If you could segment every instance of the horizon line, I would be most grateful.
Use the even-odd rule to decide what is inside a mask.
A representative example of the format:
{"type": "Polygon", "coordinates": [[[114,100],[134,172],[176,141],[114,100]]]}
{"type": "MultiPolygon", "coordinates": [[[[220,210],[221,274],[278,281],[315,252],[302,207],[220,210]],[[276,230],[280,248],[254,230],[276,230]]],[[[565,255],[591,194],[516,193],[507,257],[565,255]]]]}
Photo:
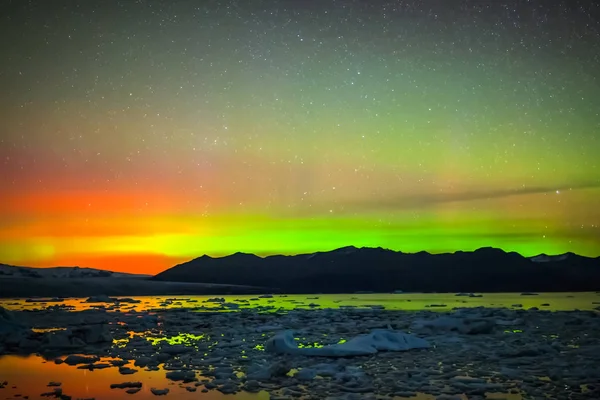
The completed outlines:
{"type": "MultiPolygon", "coordinates": [[[[530,256],[525,256],[517,251],[508,251],[499,247],[489,246],[484,246],[471,250],[439,251],[440,252],[423,250],[414,252],[405,252],[401,250],[395,250],[380,246],[375,247],[367,246],[358,247],[353,245],[349,245],[326,250],[320,250],[312,252],[302,253],[302,252],[290,254],[282,253],[259,254],[240,251],[223,255],[213,256],[206,254],[199,256],[190,258],[186,261],[172,265],[159,272],[161,272],[182,264],[202,258],[219,259],[230,257],[236,255],[251,255],[263,259],[276,256],[287,256],[291,257],[321,253],[329,253],[344,249],[348,249],[352,248],[357,250],[366,249],[379,249],[407,255],[425,253],[431,255],[450,255],[458,253],[473,253],[480,250],[487,249],[499,250],[506,254],[515,253],[525,258],[531,259],[540,256],[557,257],[565,255],[574,255],[580,257],[593,259],[600,258],[600,255],[596,256],[586,256],[570,251],[557,254],[548,254],[543,252],[530,256]]],[[[4,266],[20,268],[48,269],[57,268],[73,268],[97,270],[102,270],[117,273],[136,275],[148,275],[152,276],[152,274],[145,274],[129,272],[121,272],[95,267],[89,267],[78,265],[72,265],[34,266],[7,264],[0,261],[0,266],[4,266]]]]}

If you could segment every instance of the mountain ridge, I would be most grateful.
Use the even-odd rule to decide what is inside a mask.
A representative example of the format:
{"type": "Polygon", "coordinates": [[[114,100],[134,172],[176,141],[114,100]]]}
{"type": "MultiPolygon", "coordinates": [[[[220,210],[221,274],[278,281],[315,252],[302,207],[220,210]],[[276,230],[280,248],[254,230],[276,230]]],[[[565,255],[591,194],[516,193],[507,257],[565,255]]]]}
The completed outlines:
{"type": "Polygon", "coordinates": [[[452,253],[431,254],[427,252],[407,253],[381,248],[347,246],[329,251],[292,255],[272,255],[261,257],[253,254],[239,253],[217,258],[203,256],[177,265],[154,276],[153,280],[249,285],[271,287],[279,291],[293,293],[323,293],[364,291],[385,292],[397,290],[450,292],[459,291],[591,291],[600,289],[600,257],[594,258],[567,253],[557,256],[525,257],[517,253],[491,247],[483,247],[470,252],[460,251],[452,253]]]}
{"type": "Polygon", "coordinates": [[[380,246],[376,247],[367,247],[369,246],[358,247],[350,245],[330,250],[317,251],[310,253],[284,254],[271,254],[263,256],[257,254],[242,252],[240,251],[226,255],[220,256],[211,256],[207,254],[201,255],[183,263],[177,264],[178,265],[184,264],[188,262],[204,258],[215,259],[220,259],[238,255],[248,255],[263,259],[268,257],[279,256],[293,257],[298,256],[307,256],[317,254],[338,252],[341,250],[351,249],[356,250],[370,249],[381,250],[392,252],[399,254],[412,255],[420,254],[435,255],[448,255],[468,253],[472,253],[483,250],[497,250],[506,254],[517,254],[528,259],[534,259],[538,257],[545,257],[554,258],[566,256],[570,256],[579,257],[587,259],[600,260],[600,256],[594,257],[586,256],[571,252],[567,252],[558,254],[551,254],[541,253],[534,256],[522,256],[519,252],[513,251],[506,251],[496,247],[490,246],[481,247],[471,251],[459,250],[452,252],[448,252],[436,253],[423,250],[416,252],[406,252],[399,250],[388,249],[380,246]]]}

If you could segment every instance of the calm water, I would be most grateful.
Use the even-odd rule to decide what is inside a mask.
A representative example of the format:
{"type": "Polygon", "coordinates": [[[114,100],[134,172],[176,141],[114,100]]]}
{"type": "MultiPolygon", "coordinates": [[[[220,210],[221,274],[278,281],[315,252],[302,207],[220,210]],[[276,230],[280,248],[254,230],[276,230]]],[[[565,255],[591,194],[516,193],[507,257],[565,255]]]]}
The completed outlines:
{"type": "MultiPolygon", "coordinates": [[[[51,392],[53,388],[46,386],[51,381],[62,383],[63,392],[75,399],[129,399],[146,400],[158,398],[149,390],[153,387],[162,389],[169,388],[167,398],[187,400],[195,399],[210,400],[232,399],[241,400],[266,400],[270,398],[268,392],[262,392],[255,394],[243,392],[233,395],[226,395],[214,390],[207,393],[200,392],[201,387],[195,392],[189,392],[181,385],[165,379],[165,371],[149,371],[141,370],[137,373],[128,377],[119,374],[117,368],[109,368],[101,370],[81,370],[65,365],[56,365],[52,362],[47,362],[36,356],[23,357],[15,356],[1,356],[0,361],[0,384],[5,380],[9,383],[4,389],[0,389],[0,399],[18,399],[27,396],[31,399],[54,397],[39,397],[43,393],[51,392]],[[129,381],[143,383],[140,391],[133,395],[125,393],[125,389],[111,389],[109,385],[129,381]]],[[[488,393],[486,400],[521,400],[521,396],[517,394],[488,393]]],[[[437,396],[420,393],[415,396],[407,398],[413,400],[434,400],[437,396]]],[[[184,386],[194,386],[192,382],[184,386]]],[[[462,399],[467,400],[467,396],[461,396],[462,399]]],[[[398,397],[397,399],[408,399],[398,397]]]]}
{"type": "MultiPolygon", "coordinates": [[[[600,294],[594,292],[566,293],[540,293],[536,295],[522,295],[518,293],[499,293],[481,294],[482,297],[457,296],[453,293],[354,294],[296,295],[275,295],[271,298],[260,298],[255,295],[216,296],[223,299],[226,303],[237,304],[242,308],[254,308],[285,309],[320,307],[326,308],[379,306],[386,309],[414,311],[421,310],[434,310],[443,311],[458,307],[487,307],[528,308],[535,307],[552,311],[591,310],[600,307],[600,294]]],[[[140,311],[151,309],[186,308],[216,309],[221,307],[219,303],[208,301],[215,298],[214,296],[138,296],[133,298],[141,302],[136,304],[121,303],[119,310],[133,309],[140,311]]],[[[82,310],[104,305],[106,303],[86,303],[84,299],[73,298],[49,302],[29,302],[24,299],[0,299],[0,306],[14,310],[37,309],[60,304],[72,307],[76,310],[82,310]]]]}
{"type": "MultiPolygon", "coordinates": [[[[141,369],[134,375],[125,376],[119,374],[118,369],[112,368],[91,371],[87,370],[81,370],[65,364],[57,365],[52,362],[45,362],[42,358],[35,356],[26,357],[10,356],[2,356],[0,360],[0,382],[8,381],[8,386],[0,390],[0,399],[13,399],[17,394],[28,395],[32,398],[38,398],[43,393],[52,391],[53,387],[47,387],[48,383],[52,381],[62,383],[63,392],[75,399],[118,399],[122,398],[145,399],[156,399],[149,389],[153,387],[161,389],[169,388],[169,397],[183,400],[200,398],[208,400],[222,399],[231,397],[216,391],[201,394],[199,387],[197,392],[189,392],[178,384],[165,379],[165,371],[148,371],[141,369]],[[143,386],[139,392],[133,395],[125,393],[125,389],[111,389],[109,385],[128,381],[141,382],[143,386]],[[11,387],[16,384],[16,388],[11,387]]],[[[269,398],[267,392],[257,394],[243,393],[236,395],[237,400],[265,400],[269,398]]],[[[193,386],[193,383],[185,385],[193,386]]]]}
{"type": "MultiPolygon", "coordinates": [[[[468,297],[451,294],[411,294],[355,294],[274,296],[270,298],[259,298],[255,295],[243,296],[221,296],[226,303],[237,304],[242,308],[253,308],[267,310],[320,307],[325,308],[335,308],[347,306],[362,307],[374,306],[392,310],[429,310],[442,312],[457,307],[503,307],[527,309],[533,307],[555,311],[564,310],[591,310],[600,306],[600,293],[541,293],[537,295],[522,295],[518,293],[504,293],[484,294],[480,297],[468,297]]],[[[19,395],[37,399],[42,393],[53,391],[47,384],[51,381],[61,382],[64,393],[77,398],[113,399],[132,398],[124,389],[110,389],[111,384],[137,380],[143,384],[141,391],[133,395],[135,399],[152,399],[156,397],[149,391],[152,387],[170,389],[169,398],[184,399],[198,398],[211,399],[233,398],[216,391],[201,394],[199,387],[197,392],[188,392],[184,387],[192,384],[181,385],[166,379],[164,370],[156,371],[139,370],[135,375],[121,376],[116,368],[91,371],[45,361],[37,356],[20,357],[12,356],[0,356],[0,383],[7,381],[8,385],[0,391],[0,399],[11,399],[19,395]]],[[[136,304],[123,303],[114,311],[143,310],[163,308],[200,308],[199,311],[221,307],[220,303],[214,301],[215,296],[143,296],[133,298],[141,302],[136,304]]],[[[47,302],[34,302],[23,299],[2,299],[0,306],[15,310],[43,308],[61,304],[80,310],[107,304],[99,303],[86,303],[84,299],[69,299],[47,302]]],[[[267,400],[269,395],[263,392],[258,394],[242,393],[234,396],[237,399],[267,400]]],[[[413,399],[432,399],[436,396],[420,395],[413,399]]],[[[517,394],[506,397],[491,396],[487,398],[521,398],[517,394]]]]}

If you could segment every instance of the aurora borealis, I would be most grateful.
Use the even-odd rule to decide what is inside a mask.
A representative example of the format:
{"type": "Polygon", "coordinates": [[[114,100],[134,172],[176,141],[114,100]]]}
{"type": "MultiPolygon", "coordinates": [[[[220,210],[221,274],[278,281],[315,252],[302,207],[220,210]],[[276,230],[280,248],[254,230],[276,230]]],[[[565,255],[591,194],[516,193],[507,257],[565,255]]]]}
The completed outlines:
{"type": "Polygon", "coordinates": [[[595,1],[341,1],[161,1],[157,0],[82,2],[32,0],[4,2],[0,9],[1,50],[0,85],[0,263],[36,266],[75,265],[150,274],[203,254],[223,255],[239,251],[265,254],[311,252],[345,246],[381,246],[396,250],[442,252],[492,246],[527,254],[572,252],[600,257],[600,8],[595,1]]]}

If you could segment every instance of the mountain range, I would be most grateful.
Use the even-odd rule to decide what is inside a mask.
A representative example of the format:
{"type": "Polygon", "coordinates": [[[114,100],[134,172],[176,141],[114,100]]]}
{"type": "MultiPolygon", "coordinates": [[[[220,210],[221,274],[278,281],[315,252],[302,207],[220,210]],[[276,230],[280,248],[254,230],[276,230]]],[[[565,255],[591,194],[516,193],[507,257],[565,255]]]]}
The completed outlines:
{"type": "Polygon", "coordinates": [[[541,255],[529,258],[514,252],[508,252],[495,248],[483,248],[470,252],[460,252],[442,254],[418,253],[405,253],[379,248],[358,248],[351,246],[330,251],[287,256],[277,255],[262,257],[253,254],[237,253],[224,257],[214,258],[206,255],[175,266],[158,274],[150,279],[158,281],[193,282],[268,287],[275,292],[296,293],[345,293],[361,291],[376,292],[404,291],[419,292],[509,292],[532,291],[591,291],[600,290],[600,258],[589,258],[570,253],[557,256],[541,255]]]}
{"type": "Polygon", "coordinates": [[[251,294],[265,293],[267,289],[263,288],[229,285],[206,284],[197,282],[171,282],[151,280],[152,275],[134,274],[123,273],[91,268],[71,267],[57,267],[41,268],[17,266],[0,264],[0,298],[37,297],[53,298],[98,296],[102,295],[119,296],[170,295],[194,295],[251,294]]]}

